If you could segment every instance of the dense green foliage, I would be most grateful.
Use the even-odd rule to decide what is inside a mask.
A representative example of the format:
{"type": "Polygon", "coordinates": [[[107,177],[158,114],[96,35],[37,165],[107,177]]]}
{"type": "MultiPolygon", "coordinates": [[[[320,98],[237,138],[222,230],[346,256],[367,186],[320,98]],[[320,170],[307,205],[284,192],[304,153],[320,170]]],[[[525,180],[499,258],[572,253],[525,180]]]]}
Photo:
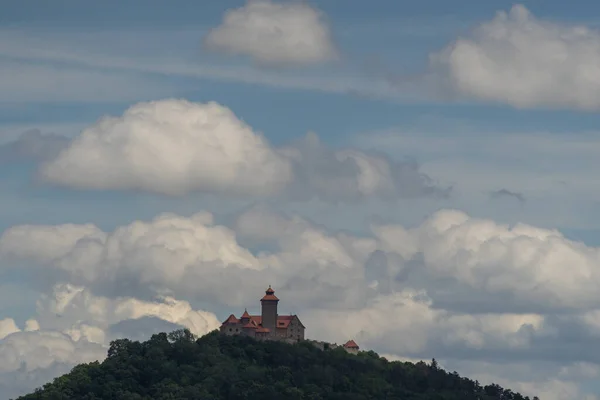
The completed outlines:
{"type": "Polygon", "coordinates": [[[481,386],[477,382],[440,369],[434,359],[431,364],[391,362],[372,352],[362,352],[357,355],[348,354],[341,348],[323,351],[306,342],[291,345],[277,342],[260,342],[249,338],[224,336],[214,332],[196,340],[188,331],[182,330],[168,334],[157,334],[144,343],[123,339],[112,342],[105,361],[76,366],[70,373],[58,378],[31,394],[21,397],[20,400],[115,399],[131,400],[222,399],[279,399],[283,400],[306,399],[357,400],[370,399],[493,400],[520,400],[528,398],[497,385],[481,386]]]}

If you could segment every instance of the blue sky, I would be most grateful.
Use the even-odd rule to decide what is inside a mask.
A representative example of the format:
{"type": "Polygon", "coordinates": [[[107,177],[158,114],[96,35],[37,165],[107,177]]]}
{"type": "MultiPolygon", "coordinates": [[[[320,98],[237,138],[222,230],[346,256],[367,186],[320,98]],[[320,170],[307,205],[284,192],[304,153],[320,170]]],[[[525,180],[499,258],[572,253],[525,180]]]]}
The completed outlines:
{"type": "MultiPolygon", "coordinates": [[[[0,272],[5,306],[0,306],[0,357],[26,333],[25,320],[37,320],[40,339],[54,331],[91,360],[103,352],[111,327],[128,319],[154,318],[204,331],[260,294],[267,279],[312,326],[312,334],[327,339],[343,334],[333,322],[338,310],[375,315],[386,310],[414,324],[396,327],[368,327],[356,332],[358,340],[379,352],[406,359],[437,358],[450,368],[548,399],[598,398],[600,390],[587,382],[600,376],[600,356],[578,357],[598,336],[600,302],[593,286],[600,281],[600,192],[597,178],[600,116],[600,22],[595,16],[600,6],[590,2],[528,1],[372,1],[176,1],[21,1],[4,1],[0,21],[0,181],[0,272]],[[581,345],[562,359],[547,360],[548,347],[572,346],[565,326],[581,335],[581,345]],[[225,298],[220,290],[230,280],[246,286],[236,297],[225,298]],[[182,310],[156,299],[166,293],[191,310],[181,317],[182,310]],[[105,310],[126,304],[131,314],[116,315],[105,310]],[[427,336],[425,343],[391,337],[427,336]],[[193,214],[211,212],[213,219],[193,214]]],[[[22,359],[40,378],[55,374],[19,347],[22,359]]],[[[28,381],[14,383],[5,393],[29,391],[28,381]]],[[[0,369],[0,384],[13,381],[15,371],[0,369]]],[[[64,367],[84,359],[69,357],[56,361],[64,367]]]]}

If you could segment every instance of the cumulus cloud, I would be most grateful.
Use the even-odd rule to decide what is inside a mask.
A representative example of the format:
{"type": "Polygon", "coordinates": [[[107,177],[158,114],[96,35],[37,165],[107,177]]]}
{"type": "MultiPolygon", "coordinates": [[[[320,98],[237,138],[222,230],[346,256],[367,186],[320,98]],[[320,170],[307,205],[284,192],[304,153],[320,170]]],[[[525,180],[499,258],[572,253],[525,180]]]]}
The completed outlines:
{"type": "MultiPolygon", "coordinates": [[[[149,222],[137,221],[107,233],[93,226],[14,226],[0,236],[0,258],[16,267],[45,271],[48,283],[58,282],[51,294],[41,298],[32,328],[57,331],[76,342],[105,343],[118,331],[136,334],[148,324],[154,325],[153,318],[171,326],[185,326],[199,334],[219,325],[214,315],[193,309],[187,301],[172,299],[172,292],[179,298],[194,299],[223,314],[258,310],[260,294],[271,283],[282,298],[280,313],[299,313],[312,337],[339,342],[352,338],[365,348],[404,358],[439,359],[443,365],[464,372],[469,366],[460,362],[538,363],[547,376],[534,376],[527,383],[498,372],[492,380],[511,379],[534,393],[544,381],[577,396],[575,382],[596,373],[600,355],[593,345],[599,336],[598,249],[568,240],[558,232],[525,225],[507,226],[452,210],[438,211],[415,228],[394,224],[371,225],[371,232],[361,236],[344,232],[334,232],[300,217],[280,214],[264,206],[251,208],[236,216],[228,227],[216,224],[210,214],[202,213],[186,217],[166,213],[149,222]],[[30,246],[32,236],[38,245],[30,246]]],[[[3,321],[0,330],[7,338],[17,334],[14,321],[3,321]]]]}
{"type": "Polygon", "coordinates": [[[179,100],[167,100],[135,104],[120,117],[106,117],[86,129],[57,157],[44,166],[41,171],[44,178],[55,183],[89,189],[137,189],[169,194],[179,194],[194,190],[263,194],[274,191],[291,178],[288,164],[272,150],[266,140],[241,121],[227,108],[213,102],[202,104],[179,100]]]}
{"type": "Polygon", "coordinates": [[[370,292],[392,292],[407,284],[419,289],[426,289],[437,305],[464,310],[472,296],[481,296],[481,300],[471,305],[479,307],[478,312],[541,312],[545,310],[591,309],[600,306],[596,288],[600,281],[598,270],[600,253],[599,249],[566,239],[560,232],[521,224],[510,226],[483,219],[473,218],[456,210],[444,210],[434,214],[417,227],[408,228],[395,224],[372,225],[372,235],[360,237],[341,232],[331,232],[299,217],[289,217],[258,207],[248,210],[239,216],[232,227],[215,224],[210,214],[200,213],[187,217],[164,213],[148,223],[140,220],[105,233],[93,225],[15,226],[6,230],[0,237],[0,255],[16,268],[34,268],[58,279],[67,279],[75,284],[90,285],[107,293],[123,295],[129,290],[141,290],[146,296],[180,291],[225,305],[243,304],[251,294],[245,290],[260,290],[264,284],[264,276],[270,276],[271,283],[282,286],[294,296],[305,297],[303,291],[310,288],[312,301],[327,299],[350,303],[364,301],[370,292]],[[222,289],[220,281],[245,287],[235,293],[222,289]],[[38,245],[30,246],[32,237],[38,245]],[[570,266],[567,274],[564,265],[570,266]],[[350,286],[357,290],[348,292],[350,286]]]}
{"type": "Polygon", "coordinates": [[[230,54],[238,54],[251,57],[254,61],[261,64],[281,66],[317,64],[337,58],[337,53],[328,24],[322,12],[304,2],[296,1],[281,3],[276,3],[269,0],[249,0],[246,5],[240,8],[228,10],[225,14],[221,25],[211,30],[206,37],[204,43],[210,49],[230,54]]]}
{"type": "Polygon", "coordinates": [[[496,102],[506,103],[518,108],[543,107],[556,107],[589,110],[597,110],[600,106],[600,31],[580,25],[570,25],[541,20],[535,17],[522,5],[514,5],[509,12],[500,11],[492,20],[481,24],[469,36],[461,37],[440,52],[432,55],[432,64],[445,78],[453,91],[466,96],[496,102]]]}
{"type": "Polygon", "coordinates": [[[27,321],[24,330],[20,329],[12,319],[0,320],[0,373],[0,398],[12,398],[32,390],[59,375],[67,372],[77,364],[105,358],[106,349],[103,345],[82,340],[74,340],[67,334],[56,330],[40,331],[38,322],[32,319],[27,321]]]}
{"type": "Polygon", "coordinates": [[[45,328],[60,329],[61,326],[72,326],[67,332],[75,340],[85,337],[89,342],[106,343],[104,331],[113,325],[123,321],[136,320],[146,317],[155,317],[161,320],[185,327],[197,335],[202,335],[219,327],[220,323],[213,313],[194,310],[188,302],[178,300],[169,296],[150,302],[127,297],[110,298],[93,295],[88,289],[68,284],[60,284],[55,286],[51,295],[42,296],[38,303],[38,319],[45,328]]]}
{"type": "Polygon", "coordinates": [[[14,320],[11,318],[4,318],[6,319],[0,320],[0,339],[2,339],[7,336],[11,334],[19,331],[19,329],[16,324],[14,320]]]}
{"type": "MultiPolygon", "coordinates": [[[[285,230],[272,244],[274,251],[253,252],[239,244],[234,229],[214,224],[210,214],[201,212],[188,218],[171,214],[163,214],[148,222],[138,221],[117,228],[112,232],[104,232],[92,225],[73,225],[41,226],[29,225],[15,226],[5,231],[0,238],[0,253],[8,265],[22,271],[28,269],[44,274],[46,284],[66,280],[78,285],[91,286],[104,293],[122,296],[132,292],[142,296],[151,296],[168,293],[185,293],[205,301],[209,300],[228,305],[243,304],[251,296],[263,290],[265,276],[271,276],[271,283],[294,281],[297,296],[316,278],[335,287],[336,296],[342,296],[346,279],[340,280],[336,271],[343,269],[358,271],[358,264],[351,248],[358,239],[332,236],[325,229],[316,227],[301,219],[285,220],[285,230]],[[223,283],[240,288],[235,291],[223,290],[223,283]],[[40,246],[29,246],[33,238],[40,246]]],[[[245,226],[245,237],[251,237],[260,227],[245,226]]],[[[325,296],[332,296],[334,292],[328,292],[324,286],[319,292],[325,296]]],[[[253,216],[249,215],[243,221],[252,221],[253,216]]]]}
{"type": "MultiPolygon", "coordinates": [[[[341,232],[333,233],[298,217],[287,217],[259,207],[250,209],[240,215],[232,228],[215,224],[210,214],[199,213],[189,217],[163,214],[148,222],[138,221],[117,228],[112,232],[104,232],[93,225],[13,226],[0,235],[0,255],[17,268],[35,268],[48,274],[53,271],[77,284],[92,285],[121,294],[132,287],[158,294],[163,290],[181,290],[232,304],[243,301],[244,290],[231,295],[218,289],[218,282],[227,277],[226,282],[253,282],[253,291],[265,284],[258,280],[267,273],[284,285],[296,285],[297,290],[315,280],[345,291],[348,285],[362,287],[359,293],[364,293],[365,285],[376,285],[377,290],[394,290],[402,282],[418,283],[429,282],[425,288],[437,302],[460,301],[460,293],[467,288],[471,295],[479,293],[492,299],[511,298],[502,304],[504,311],[554,309],[592,309],[600,305],[596,289],[600,279],[598,272],[600,250],[567,239],[559,232],[521,224],[513,226],[498,224],[494,221],[474,218],[455,210],[438,211],[417,227],[409,228],[394,224],[372,225],[372,236],[358,237],[341,232]],[[449,283],[460,289],[448,297],[444,289],[449,283]],[[258,250],[242,246],[237,236],[258,250]],[[564,265],[570,266],[566,275],[564,265]]],[[[486,302],[477,305],[485,310],[486,302]]]]}
{"type": "MultiPolygon", "coordinates": [[[[522,329],[527,326],[538,328],[543,324],[543,316],[532,314],[482,314],[478,315],[458,314],[432,308],[432,302],[425,291],[405,290],[387,295],[378,296],[370,301],[367,305],[353,313],[356,318],[348,318],[348,310],[318,310],[308,314],[308,321],[316,323],[320,334],[331,340],[339,336],[340,332],[344,332],[349,338],[356,338],[368,347],[376,345],[386,353],[416,357],[423,356],[434,346],[447,349],[476,350],[500,348],[521,350],[528,347],[529,335],[522,329]],[[400,332],[404,340],[398,341],[397,336],[400,332]],[[390,318],[394,320],[394,324],[389,324],[390,318]]],[[[445,354],[437,354],[439,358],[445,354]]]]}
{"type": "Polygon", "coordinates": [[[105,284],[104,290],[122,295],[136,287],[141,290],[155,289],[152,294],[162,293],[161,288],[175,289],[189,286],[189,290],[205,281],[207,293],[215,294],[208,281],[204,280],[205,274],[220,274],[237,270],[261,271],[264,265],[249,250],[237,245],[234,232],[226,227],[212,224],[212,216],[207,213],[198,213],[187,218],[171,214],[163,214],[149,222],[137,221],[107,233],[92,225],[74,225],[40,226],[29,225],[15,226],[5,231],[0,240],[0,254],[18,264],[19,260],[27,260],[29,267],[38,266],[37,270],[49,274],[51,269],[75,284],[105,284]],[[32,238],[40,244],[34,248],[28,244],[32,238]]]}
{"type": "Polygon", "coordinates": [[[180,195],[195,191],[242,197],[251,196],[257,197],[278,196],[294,200],[306,200],[316,197],[327,200],[350,201],[354,199],[373,197],[392,199],[400,197],[447,196],[450,189],[439,188],[431,178],[421,172],[415,163],[393,161],[384,155],[349,149],[331,150],[322,144],[314,132],[292,145],[280,148],[273,148],[265,138],[235,116],[231,110],[216,103],[194,103],[183,100],[170,99],[133,105],[120,117],[106,117],[86,129],[70,143],[68,147],[41,167],[41,176],[50,183],[83,189],[141,190],[168,195],[180,195]]]}
{"type": "Polygon", "coordinates": [[[315,133],[309,132],[306,136],[292,145],[283,148],[279,151],[289,159],[294,171],[295,183],[289,187],[287,195],[293,199],[309,199],[315,195],[322,199],[333,201],[374,197],[386,199],[396,199],[400,197],[448,197],[452,189],[438,187],[430,177],[420,171],[416,163],[408,161],[399,162],[391,160],[388,156],[382,153],[360,151],[353,149],[332,150],[323,145],[315,133]]]}
{"type": "Polygon", "coordinates": [[[0,373],[23,369],[27,372],[50,367],[55,363],[69,363],[74,364],[104,358],[105,348],[99,345],[85,341],[73,341],[68,335],[58,332],[49,332],[36,331],[34,332],[19,332],[4,338],[0,343],[0,357],[3,361],[0,373]]]}
{"type": "Polygon", "coordinates": [[[549,307],[555,309],[576,308],[592,308],[600,305],[595,289],[600,279],[597,266],[600,262],[599,248],[588,247],[581,243],[570,241],[557,231],[520,224],[514,226],[502,225],[490,220],[472,218],[460,211],[445,210],[434,214],[419,227],[407,230],[397,225],[379,226],[373,229],[382,242],[384,249],[408,259],[421,257],[429,277],[439,279],[447,279],[463,285],[471,290],[484,292],[489,296],[502,295],[513,298],[505,306],[549,307]],[[564,272],[567,264],[570,272],[564,272]]]}
{"type": "Polygon", "coordinates": [[[107,353],[104,346],[83,340],[74,342],[67,334],[55,331],[31,331],[29,332],[16,332],[0,340],[0,358],[2,362],[0,366],[0,397],[5,398],[12,398],[30,391],[59,375],[67,372],[76,364],[103,359],[107,353]]]}
{"type": "Polygon", "coordinates": [[[24,329],[20,329],[12,319],[0,320],[0,397],[7,398],[23,394],[61,374],[65,373],[76,364],[105,359],[109,342],[125,332],[138,339],[145,340],[159,328],[172,328],[185,327],[198,336],[218,328],[220,324],[215,315],[209,312],[194,310],[188,302],[166,297],[151,301],[143,301],[129,297],[108,298],[94,295],[87,289],[69,284],[57,284],[50,294],[42,296],[38,302],[36,319],[26,321],[24,329]]]}

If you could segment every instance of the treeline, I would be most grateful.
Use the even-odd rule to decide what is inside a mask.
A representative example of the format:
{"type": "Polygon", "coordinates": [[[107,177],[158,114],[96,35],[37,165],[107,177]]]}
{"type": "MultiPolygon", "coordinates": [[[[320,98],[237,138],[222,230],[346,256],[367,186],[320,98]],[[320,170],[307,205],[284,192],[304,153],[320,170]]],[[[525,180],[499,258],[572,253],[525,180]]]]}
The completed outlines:
{"type": "Polygon", "coordinates": [[[362,400],[371,399],[402,400],[523,400],[529,398],[496,385],[481,386],[478,382],[441,369],[434,360],[429,364],[423,363],[391,362],[371,351],[352,355],[340,348],[322,351],[305,342],[292,345],[278,342],[259,342],[250,338],[225,336],[214,332],[197,339],[187,330],[179,330],[169,334],[161,333],[144,342],[122,339],[111,342],[107,358],[102,363],[96,362],[77,366],[69,373],[17,400],[179,400],[187,399],[210,400],[266,399],[273,400],[362,400]]]}

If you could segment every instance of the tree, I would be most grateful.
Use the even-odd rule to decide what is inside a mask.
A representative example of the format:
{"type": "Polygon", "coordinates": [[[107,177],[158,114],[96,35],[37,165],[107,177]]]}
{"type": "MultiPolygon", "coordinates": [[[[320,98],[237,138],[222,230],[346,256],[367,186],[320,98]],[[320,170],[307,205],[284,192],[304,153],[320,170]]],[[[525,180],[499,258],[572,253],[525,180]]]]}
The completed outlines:
{"type": "Polygon", "coordinates": [[[168,336],[169,341],[174,342],[195,342],[197,339],[197,337],[191,333],[191,331],[187,329],[180,329],[169,333],[168,336]]]}
{"type": "Polygon", "coordinates": [[[97,400],[101,399],[166,400],[201,399],[205,400],[269,398],[275,400],[293,399],[302,400],[364,400],[371,399],[404,400],[528,400],[528,398],[495,384],[482,387],[477,382],[443,370],[433,358],[430,365],[425,363],[389,362],[373,352],[362,352],[355,356],[339,348],[324,352],[308,342],[290,344],[275,342],[261,342],[245,337],[230,337],[214,332],[197,339],[188,330],[182,329],[166,334],[156,334],[144,343],[123,339],[112,341],[105,362],[79,365],[68,373],[19,400],[97,400]]]}

